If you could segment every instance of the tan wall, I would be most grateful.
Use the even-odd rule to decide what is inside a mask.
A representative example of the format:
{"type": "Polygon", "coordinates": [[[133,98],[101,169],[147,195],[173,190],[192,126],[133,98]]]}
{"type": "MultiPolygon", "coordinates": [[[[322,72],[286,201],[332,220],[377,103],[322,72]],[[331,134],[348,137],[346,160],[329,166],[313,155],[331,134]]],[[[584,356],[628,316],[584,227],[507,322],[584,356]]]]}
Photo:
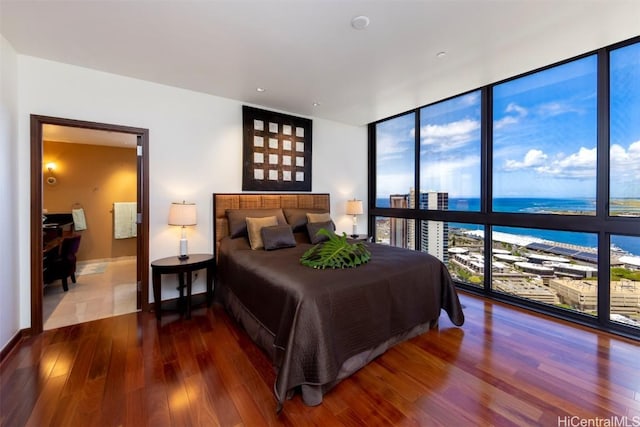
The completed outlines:
{"type": "Polygon", "coordinates": [[[119,148],[102,146],[44,141],[43,148],[43,208],[50,213],[70,213],[75,204],[79,205],[84,209],[87,229],[78,232],[82,237],[77,260],[102,259],[136,255],[136,238],[114,239],[113,226],[113,202],[135,202],[137,195],[137,161],[135,148],[119,148]],[[54,185],[48,185],[47,180],[49,173],[45,165],[50,162],[55,162],[56,168],[53,174],[58,182],[54,185]]]}

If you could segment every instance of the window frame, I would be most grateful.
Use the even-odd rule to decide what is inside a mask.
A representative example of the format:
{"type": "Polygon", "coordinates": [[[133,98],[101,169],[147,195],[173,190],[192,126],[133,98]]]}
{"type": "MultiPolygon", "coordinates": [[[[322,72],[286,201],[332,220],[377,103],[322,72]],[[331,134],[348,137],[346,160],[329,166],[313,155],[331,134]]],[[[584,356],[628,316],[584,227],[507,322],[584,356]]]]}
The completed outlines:
{"type": "MultiPolygon", "coordinates": [[[[491,236],[494,226],[520,227],[594,233],[598,238],[598,317],[592,317],[557,307],[544,305],[528,300],[492,291],[491,257],[485,257],[484,287],[475,287],[462,283],[455,283],[459,288],[495,300],[501,301],[588,326],[640,340],[640,329],[610,321],[610,248],[612,235],[640,236],[640,217],[611,216],[609,210],[610,161],[609,94],[609,57],[610,51],[640,42],[640,36],[630,39],[500,81],[409,110],[393,116],[368,124],[369,153],[368,158],[368,225],[370,230],[375,230],[375,218],[379,216],[412,219],[419,221],[436,221],[465,223],[482,225],[486,236],[491,236]],[[497,85],[595,54],[597,58],[597,142],[596,209],[595,215],[570,215],[496,212],[492,210],[493,191],[492,170],[492,137],[492,88],[497,85]],[[481,182],[479,211],[456,211],[422,210],[417,207],[405,209],[376,207],[376,124],[404,114],[415,113],[416,129],[420,129],[420,112],[422,108],[476,91],[481,92],[481,182]]],[[[420,134],[415,131],[415,192],[420,193],[420,134]]],[[[484,245],[485,253],[491,253],[491,239],[485,238],[484,245]]],[[[419,227],[415,227],[416,250],[420,250],[418,231],[419,227]]]]}

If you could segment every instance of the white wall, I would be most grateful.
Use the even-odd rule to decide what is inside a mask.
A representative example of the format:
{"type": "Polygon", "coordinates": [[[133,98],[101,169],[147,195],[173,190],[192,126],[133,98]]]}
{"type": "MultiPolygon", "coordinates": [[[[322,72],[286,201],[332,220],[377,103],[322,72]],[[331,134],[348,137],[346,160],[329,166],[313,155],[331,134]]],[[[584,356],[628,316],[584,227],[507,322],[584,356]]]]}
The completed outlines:
{"type": "Polygon", "coordinates": [[[18,108],[17,87],[17,56],[11,45],[0,34],[0,198],[3,202],[3,206],[0,212],[0,242],[0,349],[4,348],[6,344],[19,331],[19,304],[18,270],[20,253],[16,251],[19,239],[17,229],[13,225],[18,222],[17,195],[15,183],[18,175],[16,154],[17,146],[17,112],[18,108]]]}
{"type": "MultiPolygon", "coordinates": [[[[24,328],[30,324],[29,203],[30,114],[34,114],[146,128],[150,130],[149,154],[150,170],[150,230],[149,243],[151,260],[177,254],[180,229],[166,225],[169,206],[172,201],[188,200],[198,205],[198,226],[188,229],[189,253],[212,252],[212,192],[240,192],[242,176],[242,103],[232,100],[26,56],[18,55],[19,139],[18,143],[19,171],[19,197],[20,310],[20,325],[24,328]]],[[[339,231],[351,232],[351,219],[344,214],[346,200],[355,196],[366,201],[367,175],[367,127],[355,127],[313,118],[313,191],[332,193],[332,214],[339,231]]],[[[163,279],[163,299],[176,297],[175,284],[163,279]]],[[[195,291],[204,290],[204,278],[199,277],[194,286],[195,291]]],[[[358,230],[366,232],[366,218],[363,214],[358,230]]]]}

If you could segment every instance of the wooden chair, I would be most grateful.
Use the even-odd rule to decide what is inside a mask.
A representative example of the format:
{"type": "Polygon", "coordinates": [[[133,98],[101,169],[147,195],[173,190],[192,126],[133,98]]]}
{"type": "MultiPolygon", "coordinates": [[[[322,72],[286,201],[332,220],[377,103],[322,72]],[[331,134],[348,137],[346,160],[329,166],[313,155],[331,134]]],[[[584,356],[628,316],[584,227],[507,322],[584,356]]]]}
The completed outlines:
{"type": "Polygon", "coordinates": [[[76,269],[76,254],[79,248],[81,237],[81,235],[73,235],[75,236],[65,237],[62,242],[59,256],[58,256],[52,260],[50,266],[45,273],[44,283],[47,284],[59,279],[62,280],[63,290],[68,292],[68,283],[67,278],[71,278],[72,283],[76,283],[76,279],[75,275],[76,269]]]}

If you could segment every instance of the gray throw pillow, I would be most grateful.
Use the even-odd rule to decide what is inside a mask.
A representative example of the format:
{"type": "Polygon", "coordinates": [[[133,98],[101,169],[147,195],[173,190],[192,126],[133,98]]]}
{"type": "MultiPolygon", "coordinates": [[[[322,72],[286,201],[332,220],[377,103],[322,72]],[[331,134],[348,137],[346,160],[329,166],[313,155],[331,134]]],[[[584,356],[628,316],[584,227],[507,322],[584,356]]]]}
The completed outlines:
{"type": "Polygon", "coordinates": [[[318,231],[323,228],[330,232],[330,233],[334,233],[335,227],[332,221],[327,221],[323,222],[311,222],[307,223],[307,230],[309,238],[312,244],[316,244],[328,240],[328,237],[324,235],[317,235],[318,231]]]}
{"type": "Polygon", "coordinates": [[[292,247],[296,247],[296,241],[290,225],[277,225],[275,226],[269,226],[261,229],[262,239],[265,250],[273,250],[292,247]]]}

